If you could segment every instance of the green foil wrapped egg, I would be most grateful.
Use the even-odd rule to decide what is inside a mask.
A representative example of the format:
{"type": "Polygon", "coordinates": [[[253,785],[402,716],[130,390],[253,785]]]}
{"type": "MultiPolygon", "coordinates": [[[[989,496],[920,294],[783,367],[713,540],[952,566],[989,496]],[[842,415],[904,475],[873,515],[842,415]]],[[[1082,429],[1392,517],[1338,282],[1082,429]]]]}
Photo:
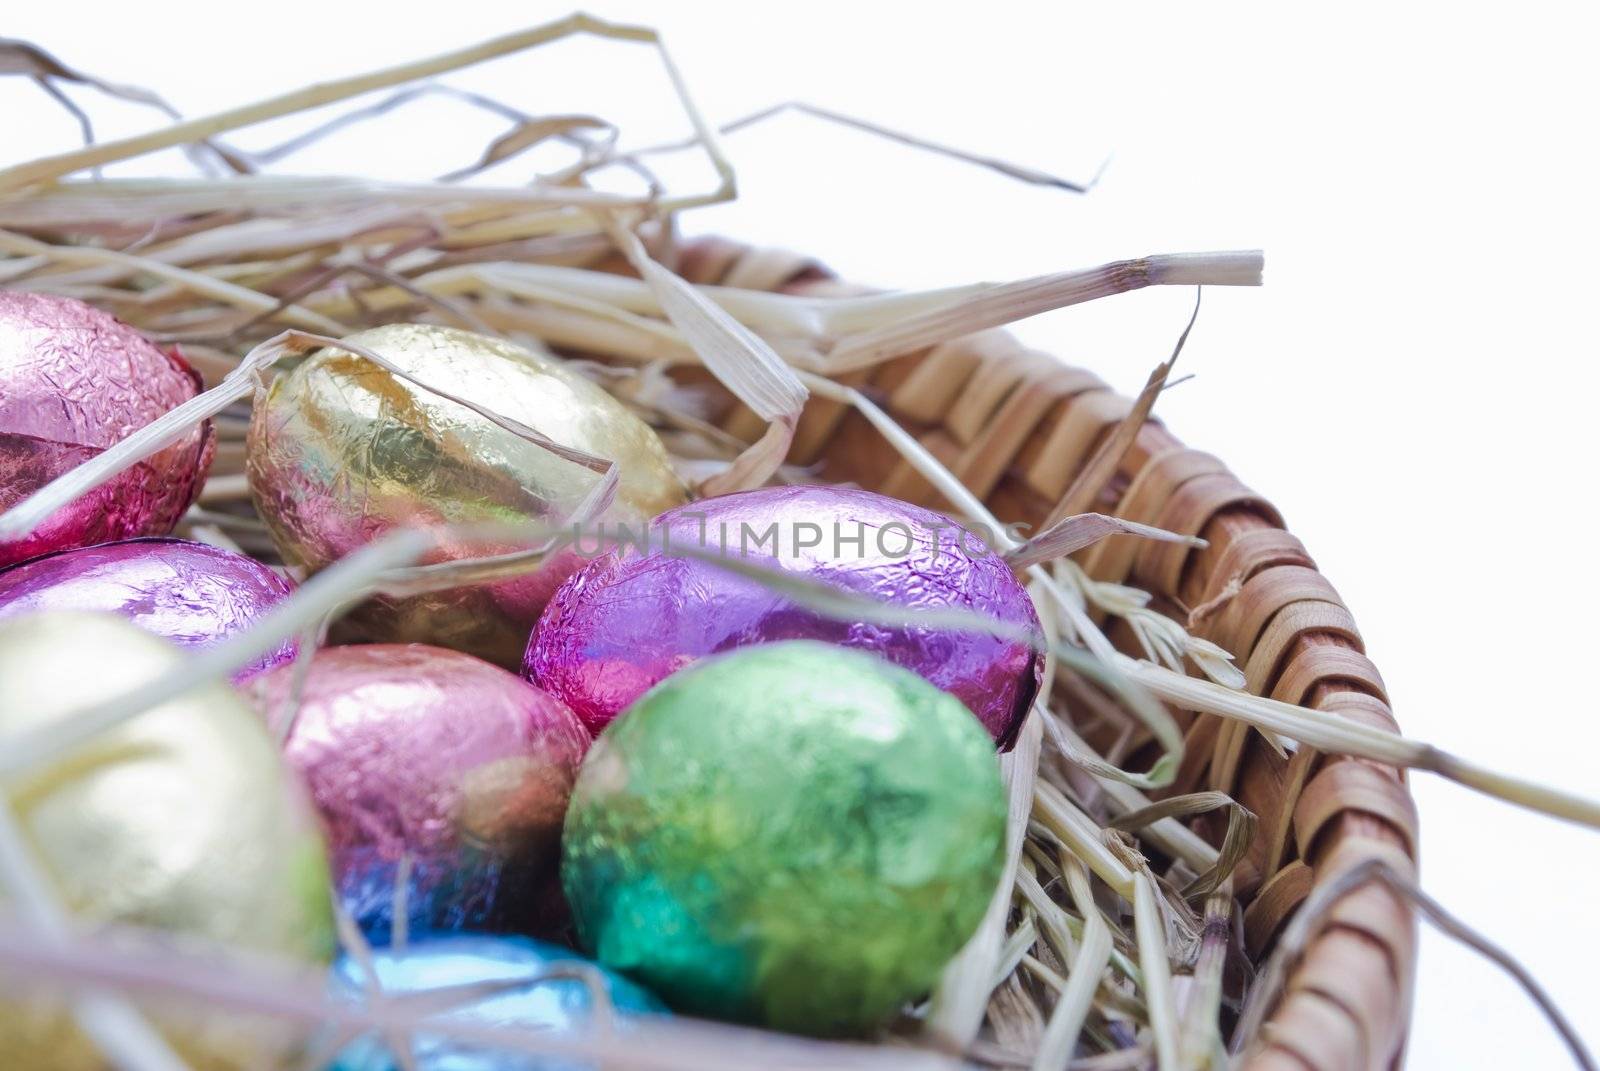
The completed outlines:
{"type": "MultiPolygon", "coordinates": [[[[326,857],[311,809],[255,713],[222,682],[191,690],[10,778],[0,786],[30,852],[76,928],[90,932],[109,924],[142,927],[170,934],[179,948],[194,940],[198,951],[219,954],[217,948],[304,966],[328,962],[334,946],[326,857]]],[[[0,622],[0,752],[24,734],[58,725],[69,713],[160,677],[184,663],[180,649],[116,616],[74,612],[51,612],[0,622]]],[[[295,1064],[301,1039],[281,1022],[188,1003],[143,1006],[176,1050],[197,1071],[274,1069],[295,1064]]],[[[8,1071],[100,1071],[110,1063],[78,1029],[61,991],[28,983],[14,988],[0,960],[0,1065],[8,1071]]],[[[0,885],[0,913],[14,910],[0,885]]]]}
{"type": "MultiPolygon", "coordinates": [[[[479,334],[434,325],[392,324],[353,334],[346,340],[373,352],[418,381],[411,381],[348,351],[323,349],[276,379],[254,407],[248,439],[247,474],[257,509],[285,560],[314,573],[394,528],[481,522],[537,521],[562,526],[596,486],[601,475],[512,429],[518,424],[564,447],[614,462],[619,480],[611,508],[596,520],[639,530],[647,519],[686,500],[687,492],[654,431],[603,389],[550,356],[479,334]],[[515,423],[509,428],[438,392],[445,392],[515,423]]],[[[383,642],[422,642],[461,650],[512,669],[518,668],[532,628],[549,596],[583,561],[570,549],[556,550],[538,570],[509,579],[411,596],[372,598],[341,621],[338,639],[383,642]]],[[[429,562],[491,555],[524,548],[479,544],[444,546],[429,562]]]]}
{"type": "Polygon", "coordinates": [[[962,703],[905,670],[858,651],[798,640],[750,648],[705,660],[665,680],[628,709],[595,743],[580,775],[566,819],[562,878],[583,942],[603,965],[630,974],[682,1011],[820,1036],[862,1034],[927,990],[980,922],[1001,873],[1006,811],[993,742],[962,703]]]}

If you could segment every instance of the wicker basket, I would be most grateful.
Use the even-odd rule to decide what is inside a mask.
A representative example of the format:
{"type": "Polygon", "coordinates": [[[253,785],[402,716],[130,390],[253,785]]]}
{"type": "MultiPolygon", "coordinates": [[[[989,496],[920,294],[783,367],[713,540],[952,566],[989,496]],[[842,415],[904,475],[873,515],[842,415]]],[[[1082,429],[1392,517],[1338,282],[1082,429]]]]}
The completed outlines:
{"type": "MultiPolygon", "coordinates": [[[[1243,484],[1213,455],[1185,446],[1158,422],[1147,422],[1096,502],[1070,504],[1067,513],[1088,508],[1207,539],[1205,550],[1114,536],[1084,553],[1082,564],[1095,579],[1132,582],[1154,594],[1168,612],[1211,604],[1196,631],[1231,652],[1254,693],[1332,712],[1397,732],[1380,673],[1367,657],[1353,617],[1272,505],[1243,484]]],[[[891,361],[853,379],[1003,518],[1039,525],[1054,512],[1077,471],[1133,405],[1092,374],[1025,347],[1005,332],[989,331],[891,361]]],[[[1229,793],[1261,817],[1257,836],[1234,884],[1243,906],[1244,952],[1258,965],[1282,928],[1315,887],[1374,858],[1411,875],[1417,850],[1417,813],[1402,770],[1302,748],[1283,758],[1260,734],[1216,717],[1173,712],[1186,723],[1186,759],[1172,793],[1211,787],[1229,793]]],[[[1296,967],[1244,1066],[1257,1071],[1336,1071],[1400,1066],[1409,1018],[1416,950],[1414,918],[1408,905],[1387,888],[1371,883],[1343,897],[1296,967]]],[[[938,493],[891,449],[864,418],[840,404],[813,398],[802,419],[790,458],[831,482],[851,482],[938,508],[938,493]]],[[[703,238],[682,248],[676,268],[692,282],[809,294],[859,293],[809,258],[703,238]]],[[[722,418],[725,429],[752,439],[762,426],[754,414],[736,405],[722,418]]],[[[1131,653],[1134,639],[1122,627],[1109,635],[1131,653]]]]}
{"type": "MultiPolygon", "coordinates": [[[[49,265],[57,282],[183,348],[210,386],[240,370],[240,356],[289,325],[324,332],[389,320],[453,317],[474,326],[537,337],[587,358],[639,367],[678,347],[670,375],[716,401],[710,418],[737,443],[760,441],[768,424],[722,388],[681,339],[629,334],[627,317],[583,319],[590,292],[541,311],[539,298],[470,302],[419,285],[419,272],[521,262],[630,272],[612,242],[639,244],[630,231],[598,229],[584,202],[561,203],[606,156],[588,152],[572,186],[550,186],[536,199],[454,205],[449,182],[400,195],[379,186],[354,203],[339,183],[305,179],[302,194],[322,212],[310,230],[259,189],[237,205],[225,179],[122,192],[114,209],[50,202],[50,180],[175,144],[189,146],[259,121],[409,83],[580,32],[654,42],[654,32],[577,16],[443,56],[325,85],[196,122],[6,169],[0,199],[18,213],[0,233],[0,255],[22,264],[13,280],[49,265]],[[254,229],[241,241],[229,225],[286,226],[297,236],[258,264],[254,229]],[[354,269],[367,297],[390,290],[383,303],[365,304],[344,288],[354,269]],[[146,254],[151,239],[181,247],[170,263],[146,254]],[[385,211],[367,221],[347,204],[371,202],[385,211]],[[607,344],[643,339],[624,362],[607,344]],[[400,254],[428,252],[414,271],[400,254]]],[[[1381,733],[1397,733],[1383,684],[1349,612],[1271,504],[1241,484],[1216,457],[1184,446],[1155,420],[1145,420],[1102,487],[1083,487],[1077,477],[1136,408],[1099,379],[990,329],[836,377],[872,399],[1002,520],[1040,527],[1070,514],[1096,511],[1206,540],[1205,548],[1115,535],[1080,553],[1077,563],[1092,580],[1131,584],[1153,596],[1152,605],[1231,654],[1252,693],[1324,711],[1381,733]]],[[[1370,872],[1414,876],[1418,819],[1401,770],[1365,759],[1283,746],[1240,721],[1171,710],[1184,734],[1184,758],[1167,797],[1215,789],[1257,816],[1256,832],[1228,887],[1243,916],[1209,915],[1203,938],[1228,954],[1227,994],[1269,1014],[1243,1018],[1242,1065],[1255,1071],[1348,1071],[1397,1067],[1403,1059],[1417,949],[1411,903],[1389,883],[1349,879],[1370,872]],[[1276,950],[1295,953],[1280,993],[1276,950]],[[1274,970],[1260,983],[1247,975],[1270,960],[1274,970]],[[1297,916],[1309,933],[1285,933],[1297,916]]],[[[653,205],[637,232],[655,255],[692,283],[821,296],[862,293],[808,258],[715,239],[672,241],[677,209],[733,196],[730,169],[708,137],[704,146],[725,182],[714,195],[653,205]]],[[[817,392],[804,407],[787,458],[824,481],[856,484],[936,508],[948,508],[939,491],[853,406],[817,392]]],[[[186,535],[228,520],[235,545],[271,560],[275,550],[251,514],[243,472],[247,415],[241,405],[215,414],[219,448],[201,504],[213,513],[189,516],[186,535]]],[[[968,973],[979,989],[966,1026],[948,1048],[995,1065],[1038,1064],[1023,1035],[968,1052],[994,964],[968,973]]],[[[1132,767],[1147,765],[1160,745],[1090,717],[1075,724],[1090,746],[1132,767]]],[[[788,1051],[807,1066],[867,1065],[898,1055],[943,1064],[937,1053],[867,1050],[803,1046],[788,1051]]],[[[86,79],[29,45],[9,45],[12,72],[71,82],[86,79]]],[[[712,1028],[713,1044],[748,1045],[720,1052],[722,1067],[764,1050],[739,1032],[712,1028]]],[[[1144,653],[1125,616],[1099,622],[1126,653],[1144,653]]],[[[491,145],[485,160],[526,147],[537,122],[491,145]]],[[[1188,824],[1215,845],[1225,837],[1220,815],[1203,813],[1188,824]]],[[[315,139],[371,113],[354,112],[311,131],[315,139]]],[[[248,171],[271,160],[230,151],[229,164],[248,171]]],[[[1592,804],[1551,810],[1600,825],[1592,804]]],[[[1094,1066],[1136,1067],[1123,1051],[1094,1066]]],[[[1003,1006],[1015,977],[998,989],[990,1013],[1003,1006]]]]}
{"type": "MultiPolygon", "coordinates": [[[[1001,519],[1040,527],[1068,514],[1095,511],[1206,540],[1206,548],[1113,535],[1079,554],[1079,564],[1093,580],[1130,584],[1154,596],[1152,605],[1231,654],[1252,693],[1329,712],[1385,732],[1398,732],[1383,685],[1349,612],[1271,504],[1239,482],[1214,456],[1185,446],[1153,419],[1141,424],[1109,481],[1086,492],[1074,479],[1136,408],[1089,371],[1071,368],[992,329],[836,377],[871,398],[1001,519]]],[[[1347,879],[1376,865],[1401,876],[1415,875],[1417,816],[1401,770],[1365,759],[1321,753],[1306,745],[1287,752],[1242,722],[1172,709],[1184,733],[1184,759],[1166,797],[1210,789],[1230,796],[1258,818],[1255,835],[1230,881],[1243,916],[1222,925],[1231,941],[1229,996],[1266,1001],[1271,1010],[1253,1035],[1235,1038],[1251,1071],[1341,1071],[1398,1067],[1403,1059],[1415,964],[1415,925],[1410,903],[1387,883],[1347,879]],[[1280,993],[1246,975],[1267,962],[1286,926],[1312,897],[1332,902],[1307,915],[1313,932],[1288,946],[1299,951],[1280,993]]],[[[862,414],[844,402],[813,395],[801,416],[787,460],[825,482],[851,483],[938,509],[950,503],[862,414]]],[[[689,282],[815,296],[862,294],[808,258],[714,239],[662,244],[655,252],[689,282]]],[[[218,418],[219,444],[209,486],[220,488],[218,509],[236,509],[235,519],[252,523],[248,501],[241,501],[245,421],[236,409],[218,418]]],[[[669,374],[713,400],[711,419],[738,442],[760,439],[765,422],[736,401],[701,365],[679,364],[669,374]]],[[[1160,749],[1153,739],[1128,749],[1106,722],[1089,719],[1075,727],[1102,755],[1120,742],[1125,766],[1142,769],[1160,749]]],[[[566,264],[628,273],[629,268],[603,239],[576,247],[566,264]]],[[[1023,1036],[963,1053],[999,1067],[1032,1061],[1023,1036]]],[[[204,347],[186,350],[211,384],[235,367],[236,357],[204,347]]],[[[1126,654],[1143,653],[1125,618],[1107,617],[1098,623],[1126,654]]],[[[1189,823],[1203,838],[1220,845],[1225,831],[1217,815],[1202,815],[1189,823]]],[[[237,533],[243,549],[273,559],[273,547],[248,527],[237,533]]],[[[617,354],[568,346],[571,355],[616,363],[617,354]]],[[[397,305],[378,319],[412,318],[417,310],[397,305]]],[[[969,1030],[950,1046],[967,1051],[969,1030]]]]}

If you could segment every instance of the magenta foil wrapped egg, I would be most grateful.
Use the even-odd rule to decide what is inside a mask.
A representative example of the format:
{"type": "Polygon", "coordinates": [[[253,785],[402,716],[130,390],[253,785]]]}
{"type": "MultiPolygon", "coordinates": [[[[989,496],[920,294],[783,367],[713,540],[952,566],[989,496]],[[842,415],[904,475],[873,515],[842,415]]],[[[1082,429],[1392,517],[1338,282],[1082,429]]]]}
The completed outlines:
{"type": "Polygon", "coordinates": [[[563,700],[596,733],[651,687],[701,657],[754,644],[797,639],[820,640],[871,652],[920,675],[967,705],[1002,748],[1009,748],[1040,686],[1044,657],[1021,640],[941,627],[891,627],[833,618],[798,605],[769,586],[677,551],[685,546],[786,570],[909,610],[964,610],[1042,633],[1032,601],[1003,558],[944,516],[898,500],[861,490],[815,486],[769,488],[710,499],[667,511],[651,522],[647,548],[625,544],[596,557],[567,581],[548,605],[529,643],[523,674],[563,700]]]}
{"type": "MultiPolygon", "coordinates": [[[[5,511],[65,472],[90,459],[193,396],[202,388],[199,377],[178,355],[165,353],[133,328],[78,300],[36,293],[0,292],[0,511],[5,511]]],[[[197,495],[215,449],[209,422],[53,513],[27,537],[0,542],[0,567],[44,553],[138,536],[169,534],[197,495]]]]}
{"type": "MultiPolygon", "coordinates": [[[[60,610],[92,611],[116,613],[143,629],[187,649],[204,649],[247,629],[292,592],[291,585],[265,565],[243,555],[201,543],[171,538],[143,538],[51,553],[0,570],[0,620],[36,612],[60,610]]],[[[258,671],[293,660],[298,644],[291,638],[234,674],[239,681],[258,671]]]]}
{"type": "Polygon", "coordinates": [[[283,742],[286,756],[308,787],[325,824],[336,892],[345,909],[375,944],[388,940],[402,916],[409,934],[463,930],[544,933],[565,923],[558,881],[560,835],[570,794],[589,743],[588,734],[566,705],[513,674],[467,654],[426,645],[361,645],[324,648],[312,655],[297,709],[291,703],[295,666],[283,666],[254,677],[246,690],[283,742]]]}

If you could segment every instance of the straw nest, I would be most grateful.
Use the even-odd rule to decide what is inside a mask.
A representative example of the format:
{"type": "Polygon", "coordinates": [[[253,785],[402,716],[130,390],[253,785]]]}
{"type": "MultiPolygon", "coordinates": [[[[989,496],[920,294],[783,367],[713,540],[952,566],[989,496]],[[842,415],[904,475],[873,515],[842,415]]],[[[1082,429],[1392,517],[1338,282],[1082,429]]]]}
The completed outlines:
{"type": "MultiPolygon", "coordinates": [[[[1021,348],[997,327],[1038,312],[1150,285],[1254,285],[1261,275],[1255,252],[1153,256],[1025,280],[920,293],[864,294],[803,257],[676,235],[682,212],[733,196],[733,170],[653,31],[577,16],[461,51],[308,88],[202,119],[182,121],[155,94],[97,81],[30,45],[0,41],[0,71],[32,78],[84,121],[85,148],[0,169],[0,284],[82,297],[184,351],[213,390],[0,516],[0,535],[13,535],[208,415],[220,433],[215,470],[179,533],[276,560],[244,486],[243,466],[249,399],[273,365],[375,323],[435,321],[552,346],[652,422],[704,495],[792,480],[851,482],[932,505],[989,531],[1027,578],[1050,637],[1049,685],[1003,766],[1011,808],[1008,867],[983,924],[931,995],[874,1044],[824,1043],[678,1020],[621,1038],[603,1031],[557,1037],[477,1030],[485,1044],[653,1068],[989,1066],[1051,1068],[1390,1068],[1403,1052],[1414,958],[1413,911],[1422,912],[1512,970],[1588,1064],[1572,1030],[1514,962],[1448,916],[1414,886],[1416,820],[1404,773],[1417,768],[1576,822],[1600,826],[1597,805],[1506,777],[1400,736],[1353,619],[1268,502],[1241,486],[1215,457],[1184,447],[1150,416],[1174,360],[1161,363],[1136,399],[1119,398],[1096,377],[1021,348]],[[628,151],[614,128],[593,117],[539,116],[477,98],[511,123],[475,166],[423,185],[267,175],[263,166],[347,125],[406,103],[443,74],[575,34],[594,34],[656,48],[696,134],[687,144],[628,151]],[[161,108],[172,122],[140,137],[96,144],[75,85],[161,108]],[[359,98],[351,111],[268,153],[246,154],[220,139],[242,126],[359,98]],[[190,154],[201,177],[176,180],[83,179],[88,170],[175,146],[190,154]],[[472,181],[478,172],[551,142],[571,147],[571,165],[518,187],[472,181]],[[648,168],[654,151],[702,152],[719,184],[687,196],[664,189],[648,168]],[[587,179],[620,167],[640,179],[637,196],[600,192],[587,179]]],[[[325,1004],[320,985],[184,957],[30,927],[26,855],[0,851],[16,919],[0,919],[0,964],[128,995],[185,994],[308,1023],[473,1034],[376,994],[366,1006],[325,1004]]],[[[293,630],[314,633],[358,593],[448,585],[519,569],[519,556],[414,568],[435,535],[408,531],[383,540],[324,573],[258,631],[0,758],[2,774],[236,664],[293,630]]],[[[839,615],[879,612],[771,575],[797,598],[839,615]]],[[[987,159],[964,157],[1022,181],[1074,184],[987,159]]],[[[111,1057],[140,1067],[132,1048],[111,1057]]]]}

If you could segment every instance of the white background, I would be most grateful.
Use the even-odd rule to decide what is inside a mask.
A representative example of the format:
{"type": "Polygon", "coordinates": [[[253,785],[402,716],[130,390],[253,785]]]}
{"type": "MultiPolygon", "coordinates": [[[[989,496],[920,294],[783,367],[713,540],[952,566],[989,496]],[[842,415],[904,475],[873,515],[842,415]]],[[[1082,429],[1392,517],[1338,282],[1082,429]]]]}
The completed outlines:
{"type": "MultiPolygon", "coordinates": [[[[1593,684],[1595,561],[1597,190],[1593,29],[1575,23],[1578,5],[1270,5],[1235,8],[984,3],[955,6],[849,3],[657,5],[595,1],[596,14],[662,26],[705,112],[720,121],[793,97],[1041,168],[1085,178],[1113,151],[1102,185],[1087,197],[1027,186],[796,116],[729,137],[743,198],[688,219],[689,231],[716,230],[818,253],[853,280],[908,287],[1008,278],[1153,252],[1264,246],[1269,286],[1259,291],[1211,291],[1180,368],[1198,376],[1164,397],[1157,411],[1190,442],[1222,455],[1249,484],[1274,498],[1356,614],[1407,733],[1503,769],[1596,796],[1599,740],[1593,684]]],[[[169,5],[142,3],[7,3],[0,33],[33,40],[100,77],[154,87],[192,116],[305,83],[432,53],[565,14],[549,3],[169,5]]],[[[1418,774],[1412,782],[1424,817],[1424,884],[1447,905],[1522,958],[1600,1049],[1593,962],[1600,953],[1600,834],[1561,826],[1418,774]]],[[[1558,1067],[1566,1057],[1520,994],[1486,963],[1426,932],[1410,1059],[1412,1068],[1558,1067]]],[[[591,110],[618,120],[642,143],[675,133],[673,106],[647,52],[627,44],[577,44],[497,64],[472,82],[533,113],[591,110]]],[[[1133,391],[1169,349],[1193,294],[1148,291],[1041,317],[1018,327],[1022,336],[1133,391]]],[[[464,164],[498,124],[435,101],[300,165],[422,176],[464,164]]],[[[9,159],[70,146],[76,129],[11,79],[0,88],[0,154],[9,159]]],[[[127,109],[97,108],[109,133],[132,132],[153,121],[127,109]]]]}

